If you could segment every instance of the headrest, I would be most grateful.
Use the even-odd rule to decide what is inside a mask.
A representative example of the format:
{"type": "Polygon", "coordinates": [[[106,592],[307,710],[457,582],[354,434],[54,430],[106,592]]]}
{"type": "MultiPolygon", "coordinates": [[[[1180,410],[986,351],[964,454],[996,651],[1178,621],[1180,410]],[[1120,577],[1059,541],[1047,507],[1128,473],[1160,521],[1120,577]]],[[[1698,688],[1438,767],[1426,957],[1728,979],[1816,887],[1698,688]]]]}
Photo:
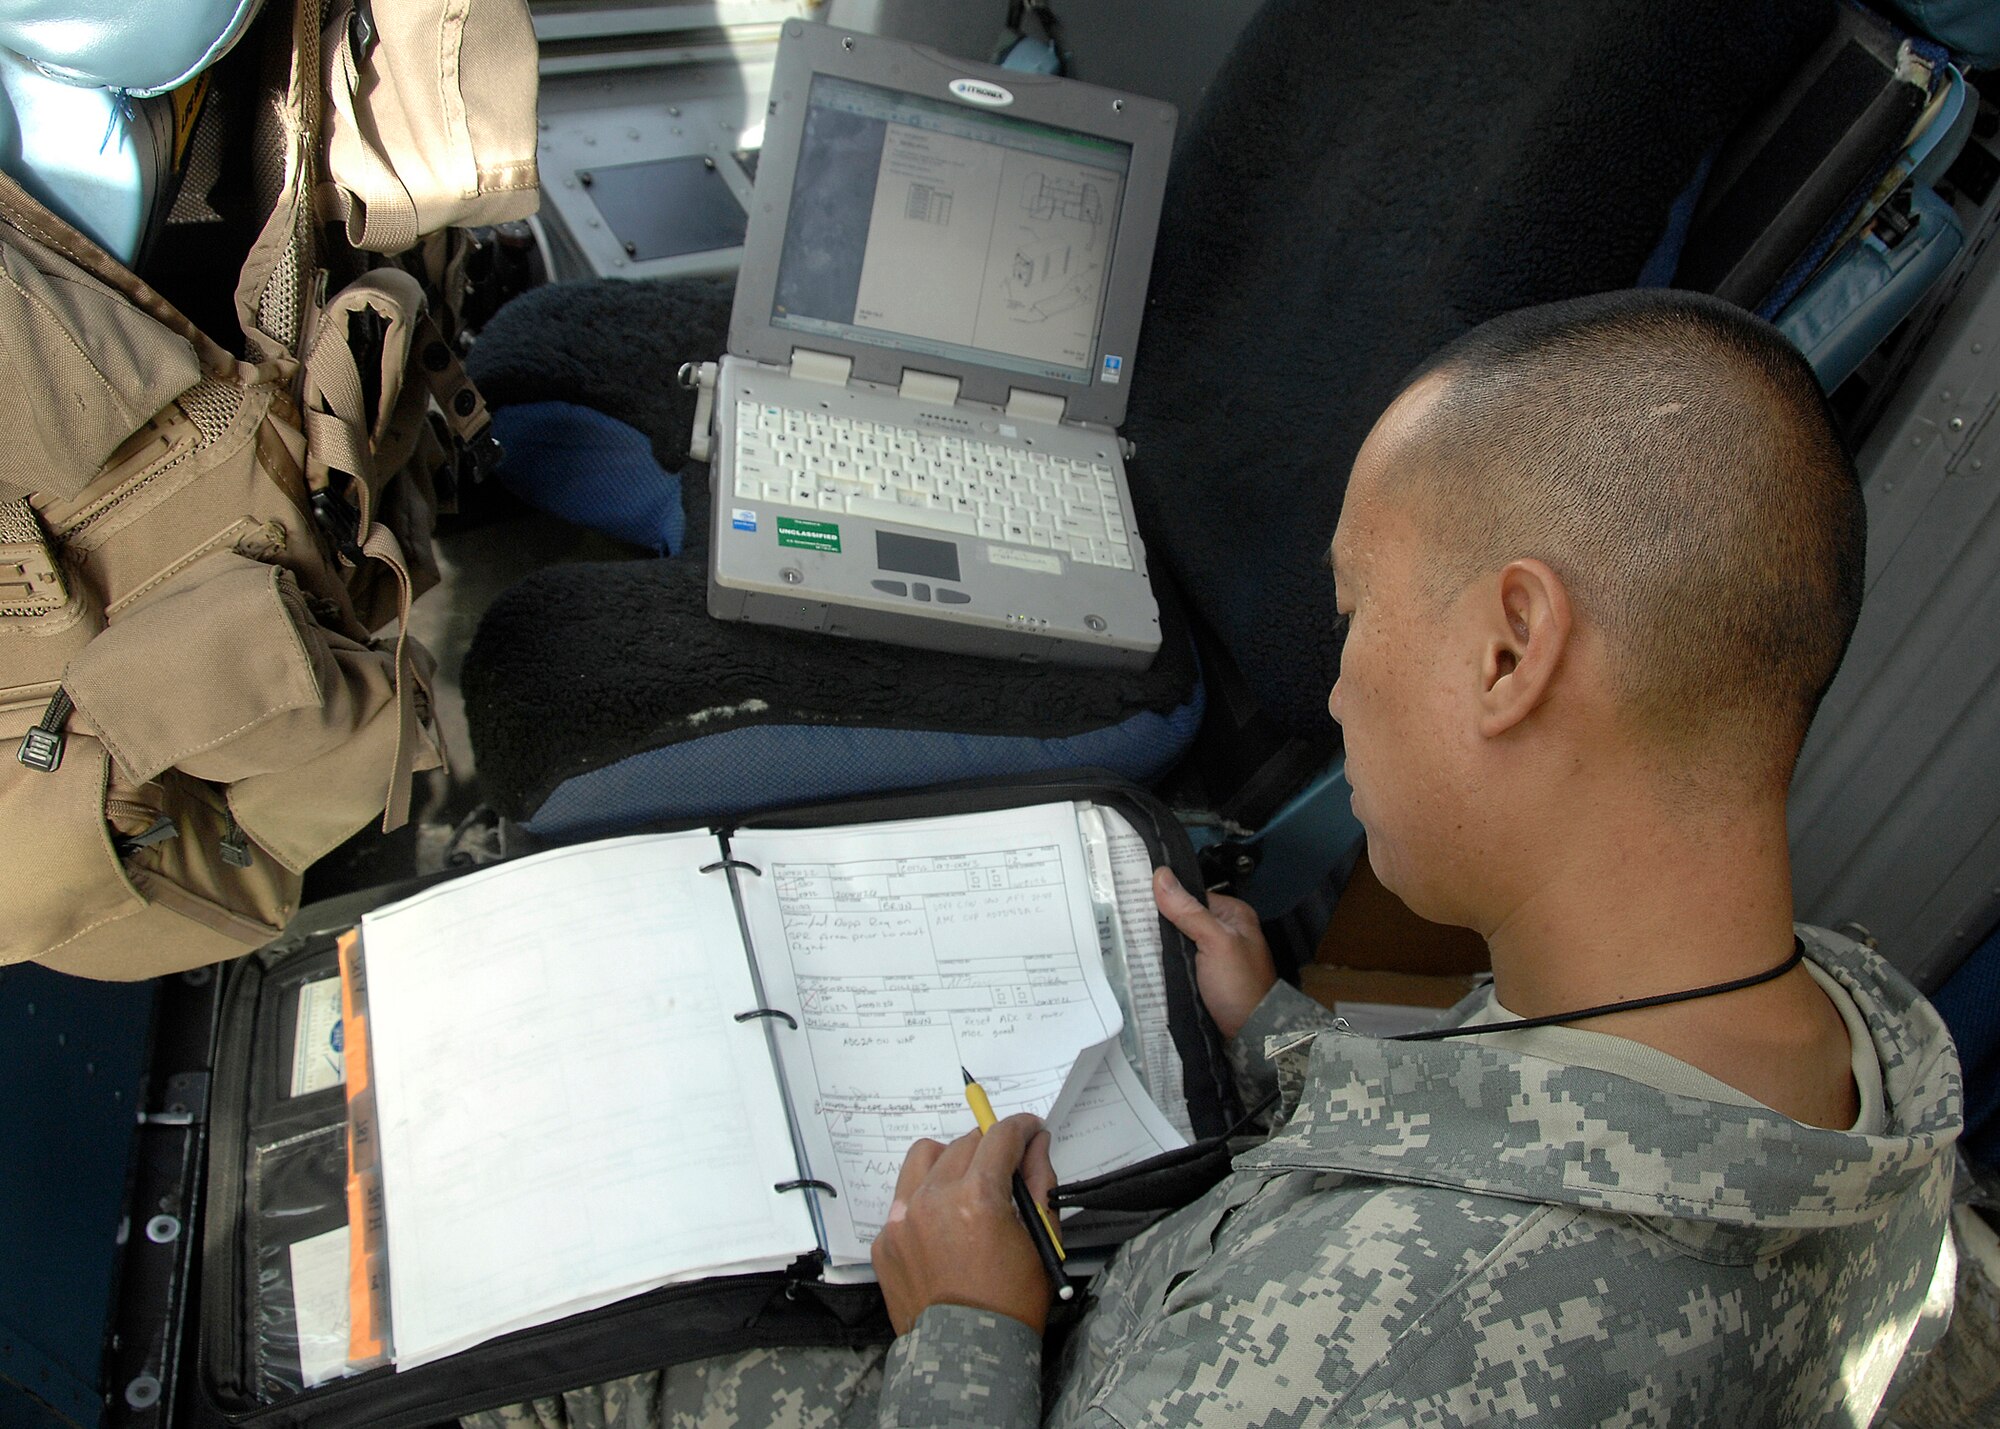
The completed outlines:
{"type": "Polygon", "coordinates": [[[1986,67],[2000,62],[2000,7],[1987,0],[1891,0],[1895,8],[1920,31],[1944,46],[1971,66],[1986,67]]]}
{"type": "Polygon", "coordinates": [[[20,56],[0,51],[0,167],[47,207],[129,266],[136,261],[169,165],[173,130],[172,101],[161,97],[128,101],[107,89],[81,87],[56,80],[20,56]]]}
{"type": "Polygon", "coordinates": [[[48,73],[73,84],[119,89],[141,96],[164,94],[182,84],[226,54],[258,13],[264,0],[178,0],[135,3],[131,0],[0,0],[0,46],[26,56],[48,73]]]}

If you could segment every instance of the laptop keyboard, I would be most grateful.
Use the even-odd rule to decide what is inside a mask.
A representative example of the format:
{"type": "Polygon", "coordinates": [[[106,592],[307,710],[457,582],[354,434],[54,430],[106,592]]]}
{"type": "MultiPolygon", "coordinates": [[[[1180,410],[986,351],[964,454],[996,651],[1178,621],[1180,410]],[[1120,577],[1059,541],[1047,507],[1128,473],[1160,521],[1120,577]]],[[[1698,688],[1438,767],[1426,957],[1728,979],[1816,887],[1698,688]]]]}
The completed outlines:
{"type": "Polygon", "coordinates": [[[822,411],[738,401],[735,428],[735,495],[825,513],[856,515],[1066,554],[1077,563],[1133,569],[1127,522],[1111,465],[1005,444],[937,434],[914,428],[835,416],[822,411]]]}

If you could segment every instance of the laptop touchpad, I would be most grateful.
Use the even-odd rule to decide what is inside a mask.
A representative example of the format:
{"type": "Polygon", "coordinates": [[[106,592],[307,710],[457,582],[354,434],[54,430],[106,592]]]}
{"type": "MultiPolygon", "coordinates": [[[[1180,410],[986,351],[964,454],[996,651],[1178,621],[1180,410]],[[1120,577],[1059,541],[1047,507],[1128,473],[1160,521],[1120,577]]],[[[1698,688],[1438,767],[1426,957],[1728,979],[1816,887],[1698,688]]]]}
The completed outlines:
{"type": "Polygon", "coordinates": [[[883,570],[952,581],[961,580],[956,543],[915,537],[879,530],[876,534],[878,565],[883,570]]]}

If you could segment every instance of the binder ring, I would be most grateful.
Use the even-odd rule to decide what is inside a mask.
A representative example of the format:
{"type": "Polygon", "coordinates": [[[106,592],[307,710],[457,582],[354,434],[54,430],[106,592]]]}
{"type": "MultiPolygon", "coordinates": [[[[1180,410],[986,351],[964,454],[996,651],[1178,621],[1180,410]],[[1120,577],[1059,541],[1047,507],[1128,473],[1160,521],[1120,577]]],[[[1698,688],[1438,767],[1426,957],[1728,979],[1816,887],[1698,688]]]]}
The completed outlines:
{"type": "Polygon", "coordinates": [[[835,1187],[825,1181],[811,1178],[804,1178],[775,1183],[773,1189],[777,1191],[801,1190],[809,1188],[818,1190],[831,1197],[838,1198],[838,1193],[835,1187]]]}
{"type": "Polygon", "coordinates": [[[762,869],[750,862],[730,857],[726,857],[699,867],[698,872],[705,874],[724,868],[733,868],[745,870],[755,876],[762,876],[762,869]]]}
{"type": "Polygon", "coordinates": [[[788,1012],[779,1009],[763,1008],[755,1008],[735,1015],[733,1020],[740,1023],[759,1018],[773,1018],[783,1020],[791,1030],[798,1030],[799,1025],[795,1017],[788,1012]]]}

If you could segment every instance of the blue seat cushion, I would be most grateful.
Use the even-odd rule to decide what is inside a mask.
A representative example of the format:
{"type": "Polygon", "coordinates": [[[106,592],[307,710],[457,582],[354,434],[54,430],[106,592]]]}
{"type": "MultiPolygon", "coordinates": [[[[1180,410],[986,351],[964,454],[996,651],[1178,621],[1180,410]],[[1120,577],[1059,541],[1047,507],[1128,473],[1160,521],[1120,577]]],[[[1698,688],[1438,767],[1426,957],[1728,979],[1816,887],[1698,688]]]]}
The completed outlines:
{"type": "Polygon", "coordinates": [[[464,662],[463,685],[478,778],[498,811],[540,833],[567,835],[616,831],[668,820],[720,818],[827,798],[1011,773],[1095,765],[1143,782],[1159,777],[1179,759],[1201,721],[1203,696],[1184,618],[1170,590],[1161,589],[1163,649],[1148,672],[1090,670],[961,656],[713,620],[705,612],[706,572],[698,561],[657,560],[558,566],[535,572],[489,606],[464,662]]]}
{"type": "Polygon", "coordinates": [[[465,364],[491,408],[559,401],[587,407],[634,427],[647,438],[661,469],[677,472],[685,466],[696,398],[674,379],[682,362],[717,359],[725,349],[734,285],[730,277],[705,277],[673,280],[563,282],[537,286],[504,305],[484,327],[465,364]]]}
{"type": "Polygon", "coordinates": [[[1933,1004],[1950,1029],[1959,1052],[1964,1082],[1965,1130],[1962,1146],[1971,1159],[1985,1165],[2000,1165],[2000,928],[1995,928],[1932,996],[1933,1004]]]}
{"type": "Polygon", "coordinates": [[[628,424],[592,408],[560,400],[494,407],[492,430],[504,453],[495,473],[504,486],[535,508],[663,555],[678,553],[684,544],[685,530],[681,477],[662,469],[646,436],[628,424]]]}
{"type": "Polygon", "coordinates": [[[1918,29],[1966,60],[1968,64],[1984,68],[2000,62],[2000,7],[1987,0],[1891,0],[1895,7],[1918,29]]]}

